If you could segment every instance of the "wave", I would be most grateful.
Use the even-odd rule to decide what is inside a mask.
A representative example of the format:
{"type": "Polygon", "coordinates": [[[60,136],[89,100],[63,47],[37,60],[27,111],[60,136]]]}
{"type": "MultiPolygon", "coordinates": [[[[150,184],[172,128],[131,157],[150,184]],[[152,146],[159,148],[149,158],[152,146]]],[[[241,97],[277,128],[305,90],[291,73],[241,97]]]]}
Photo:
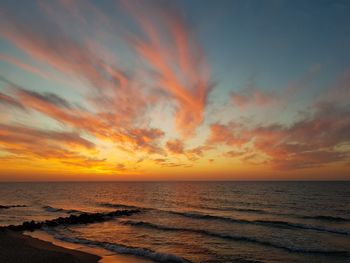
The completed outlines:
{"type": "Polygon", "coordinates": [[[148,228],[165,231],[179,232],[189,232],[223,239],[227,240],[248,242],[257,244],[276,248],[288,251],[288,252],[318,254],[331,255],[346,256],[350,256],[350,253],[347,251],[333,250],[311,249],[304,248],[290,247],[268,241],[245,236],[237,236],[228,234],[218,233],[200,229],[184,228],[180,228],[170,227],[162,225],[158,225],[147,222],[141,221],[120,221],[120,223],[127,225],[132,225],[132,226],[148,228]]]}
{"type": "Polygon", "coordinates": [[[60,217],[55,219],[42,221],[38,222],[33,221],[28,221],[24,222],[20,225],[11,225],[3,227],[0,227],[0,229],[8,229],[16,231],[32,231],[36,229],[39,229],[43,227],[55,227],[61,225],[69,225],[84,224],[100,222],[107,221],[112,219],[116,217],[125,216],[129,216],[133,214],[141,212],[141,210],[116,210],[116,211],[101,213],[84,213],[77,215],[71,215],[68,217],[60,217]]]}
{"type": "Polygon", "coordinates": [[[50,212],[62,212],[71,214],[74,213],[83,213],[83,212],[78,210],[70,209],[69,210],[61,208],[57,208],[50,206],[44,206],[42,207],[45,211],[50,212]]]}
{"type": "Polygon", "coordinates": [[[114,208],[132,209],[145,209],[143,208],[131,205],[122,204],[110,203],[99,203],[98,205],[105,207],[114,208]]]}
{"type": "Polygon", "coordinates": [[[244,212],[256,214],[265,214],[270,215],[285,216],[304,219],[308,219],[315,220],[323,221],[342,222],[350,222],[350,218],[346,218],[337,216],[321,215],[317,215],[313,216],[288,213],[283,213],[279,212],[269,211],[261,209],[247,208],[237,208],[233,207],[225,208],[218,208],[207,206],[192,206],[195,208],[214,210],[221,211],[231,211],[244,212]]]}
{"type": "Polygon", "coordinates": [[[15,208],[24,207],[28,207],[25,205],[0,205],[0,209],[4,209],[15,208]]]}
{"type": "MultiPolygon", "coordinates": [[[[225,211],[234,211],[247,212],[251,212],[265,214],[270,214],[270,212],[263,210],[256,209],[242,208],[217,208],[209,206],[195,205],[190,205],[193,208],[206,209],[210,210],[225,211]]],[[[99,203],[100,206],[114,208],[118,208],[135,209],[154,210],[156,210],[166,212],[174,212],[160,209],[147,207],[143,207],[131,205],[122,204],[114,203],[99,203]]],[[[189,205],[183,202],[177,202],[173,202],[179,205],[189,205]]]]}
{"type": "Polygon", "coordinates": [[[245,212],[257,214],[275,214],[275,213],[260,209],[251,208],[247,208],[229,207],[216,207],[201,205],[191,205],[191,207],[195,208],[212,210],[217,211],[229,211],[245,212]]]}
{"type": "Polygon", "coordinates": [[[284,221],[280,221],[260,220],[256,220],[254,221],[250,221],[256,224],[262,225],[266,225],[274,227],[283,228],[294,228],[307,230],[311,230],[330,233],[344,235],[350,235],[350,231],[348,230],[341,229],[337,229],[325,227],[308,225],[307,224],[293,223],[284,221]]]}
{"type": "Polygon", "coordinates": [[[293,223],[285,221],[281,221],[259,220],[251,220],[253,221],[242,219],[237,219],[226,217],[203,214],[197,213],[187,212],[167,211],[170,213],[197,219],[212,220],[217,220],[235,223],[244,224],[248,224],[261,225],[273,227],[278,228],[294,228],[307,230],[311,230],[336,234],[345,235],[350,235],[350,231],[341,229],[335,229],[309,225],[305,224],[293,223]]]}
{"type": "MultiPolygon", "coordinates": [[[[190,207],[195,208],[212,210],[217,211],[231,211],[244,212],[256,214],[265,214],[270,215],[285,216],[297,218],[308,219],[324,221],[343,222],[350,222],[350,218],[345,218],[337,216],[319,215],[314,216],[304,215],[289,213],[278,212],[270,211],[262,209],[251,208],[229,207],[215,207],[203,205],[189,205],[190,207]]],[[[182,203],[183,205],[186,203],[182,203]]]]}
{"type": "Polygon", "coordinates": [[[260,225],[278,228],[297,229],[316,231],[342,235],[350,235],[350,230],[330,228],[327,227],[315,226],[307,224],[295,223],[290,222],[286,221],[262,220],[252,220],[240,219],[228,217],[213,215],[205,214],[197,212],[183,212],[170,210],[166,210],[154,208],[150,208],[117,204],[106,203],[104,204],[109,206],[118,208],[122,206],[131,207],[135,209],[146,210],[150,210],[157,211],[190,218],[206,220],[210,220],[223,221],[231,223],[244,224],[260,225]]]}
{"type": "Polygon", "coordinates": [[[249,223],[250,221],[242,219],[235,219],[227,217],[213,215],[205,214],[194,212],[183,212],[175,211],[161,210],[161,211],[173,214],[191,218],[200,219],[217,220],[224,221],[228,221],[238,223],[249,223]]]}
{"type": "Polygon", "coordinates": [[[341,217],[333,216],[318,215],[316,216],[302,216],[302,218],[307,219],[312,219],[326,221],[344,222],[350,222],[350,219],[341,217]]]}
{"type": "Polygon", "coordinates": [[[242,208],[230,208],[231,211],[246,212],[256,213],[261,214],[271,214],[273,213],[265,210],[258,209],[242,208]]]}
{"type": "MultiPolygon", "coordinates": [[[[274,215],[289,216],[297,218],[312,219],[324,220],[331,221],[350,221],[348,218],[336,217],[325,215],[310,216],[287,213],[277,212],[260,209],[252,208],[246,208],[228,207],[224,208],[208,206],[200,205],[191,205],[184,202],[173,201],[177,204],[184,206],[184,205],[188,205],[193,208],[206,209],[210,210],[223,211],[231,211],[248,212],[260,214],[267,214],[274,215]]],[[[137,209],[154,210],[165,211],[165,212],[168,210],[164,210],[155,208],[145,207],[115,203],[110,203],[106,202],[108,203],[98,203],[100,206],[114,208],[124,208],[137,209]]],[[[168,211],[169,212],[174,212],[172,211],[168,211]]]]}
{"type": "Polygon", "coordinates": [[[81,238],[74,238],[61,236],[56,234],[55,237],[57,239],[68,242],[73,243],[81,244],[103,248],[110,251],[115,252],[122,254],[126,254],[143,257],[152,260],[159,262],[172,263],[189,263],[190,261],[181,257],[168,253],[158,252],[145,248],[127,246],[119,244],[114,243],[94,241],[81,238]]]}

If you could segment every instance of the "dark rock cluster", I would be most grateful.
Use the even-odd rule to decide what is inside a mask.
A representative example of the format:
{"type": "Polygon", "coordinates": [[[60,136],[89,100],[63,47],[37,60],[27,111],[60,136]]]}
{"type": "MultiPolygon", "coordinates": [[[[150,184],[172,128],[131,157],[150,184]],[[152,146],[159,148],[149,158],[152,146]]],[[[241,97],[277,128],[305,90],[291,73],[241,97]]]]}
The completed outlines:
{"type": "Polygon", "coordinates": [[[18,207],[26,207],[26,205],[0,205],[0,209],[6,209],[18,207]]]}
{"type": "Polygon", "coordinates": [[[45,226],[52,227],[63,225],[85,224],[105,221],[109,220],[115,217],[125,216],[129,216],[133,214],[141,212],[138,208],[134,210],[118,210],[110,212],[102,213],[83,213],[79,215],[71,215],[68,217],[60,217],[55,219],[42,221],[38,222],[33,221],[27,221],[19,225],[11,225],[3,227],[0,227],[0,229],[7,229],[15,231],[32,231],[38,229],[45,226]]]}

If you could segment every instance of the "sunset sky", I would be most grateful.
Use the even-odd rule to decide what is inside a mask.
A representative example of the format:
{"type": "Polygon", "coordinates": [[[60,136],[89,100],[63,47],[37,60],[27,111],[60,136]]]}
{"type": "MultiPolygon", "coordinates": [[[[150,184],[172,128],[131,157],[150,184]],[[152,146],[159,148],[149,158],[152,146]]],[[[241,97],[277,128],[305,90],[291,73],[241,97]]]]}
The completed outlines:
{"type": "Polygon", "coordinates": [[[235,180],[350,179],[350,1],[222,1],[187,0],[179,1],[69,1],[25,1],[1,0],[0,5],[0,180],[235,180]]]}

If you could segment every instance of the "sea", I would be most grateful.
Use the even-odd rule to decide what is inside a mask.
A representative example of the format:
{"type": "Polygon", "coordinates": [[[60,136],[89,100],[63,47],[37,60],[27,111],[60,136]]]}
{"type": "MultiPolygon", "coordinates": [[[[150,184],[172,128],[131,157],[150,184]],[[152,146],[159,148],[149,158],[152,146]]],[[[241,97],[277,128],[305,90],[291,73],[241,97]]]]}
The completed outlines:
{"type": "Polygon", "coordinates": [[[8,207],[0,210],[0,226],[21,224],[26,221],[41,221],[85,213],[106,213],[117,210],[139,210],[139,212],[126,216],[112,218],[88,224],[62,224],[50,227],[46,226],[41,229],[57,240],[101,248],[111,253],[131,255],[157,262],[328,262],[350,262],[350,182],[70,182],[32,183],[0,183],[0,205],[8,207]]]}

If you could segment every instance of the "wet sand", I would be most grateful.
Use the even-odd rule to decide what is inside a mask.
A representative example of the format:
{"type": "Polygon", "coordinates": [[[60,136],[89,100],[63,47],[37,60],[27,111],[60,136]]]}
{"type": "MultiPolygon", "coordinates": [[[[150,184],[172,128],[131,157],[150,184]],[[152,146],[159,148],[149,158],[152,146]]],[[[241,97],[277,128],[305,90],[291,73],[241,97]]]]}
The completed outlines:
{"type": "Polygon", "coordinates": [[[99,256],[76,250],[69,249],[54,245],[51,243],[44,241],[15,232],[9,231],[0,231],[0,262],[15,263],[59,263],[63,262],[72,263],[78,263],[82,262],[91,263],[97,263],[101,258],[99,256]]]}
{"type": "Polygon", "coordinates": [[[65,248],[72,250],[76,250],[90,254],[97,255],[101,258],[97,263],[152,263],[153,261],[144,258],[131,255],[125,255],[113,253],[101,248],[93,247],[88,246],[80,244],[76,244],[58,240],[53,237],[45,232],[40,230],[38,230],[31,232],[24,232],[24,235],[28,235],[31,237],[38,239],[43,240],[57,246],[65,248]]]}

